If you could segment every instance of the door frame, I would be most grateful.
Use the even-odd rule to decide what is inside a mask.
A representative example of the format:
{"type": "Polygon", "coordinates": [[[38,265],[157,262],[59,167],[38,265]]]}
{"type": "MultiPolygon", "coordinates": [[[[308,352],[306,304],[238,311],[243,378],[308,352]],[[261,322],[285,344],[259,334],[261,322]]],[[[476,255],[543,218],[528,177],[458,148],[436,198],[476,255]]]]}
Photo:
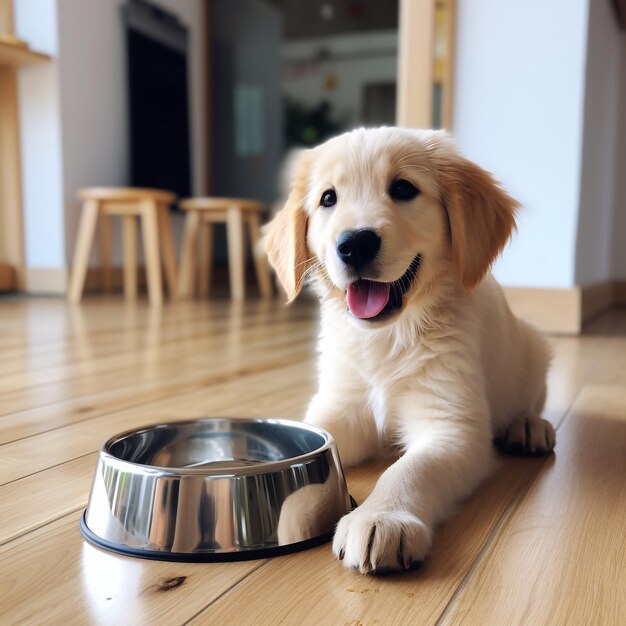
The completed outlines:
{"type": "Polygon", "coordinates": [[[402,126],[420,128],[431,128],[433,116],[433,99],[435,36],[435,14],[438,7],[446,8],[445,31],[445,52],[447,60],[442,80],[443,93],[442,100],[442,126],[451,131],[453,124],[453,79],[456,26],[456,0],[399,0],[399,37],[398,60],[397,125],[402,126]]]}

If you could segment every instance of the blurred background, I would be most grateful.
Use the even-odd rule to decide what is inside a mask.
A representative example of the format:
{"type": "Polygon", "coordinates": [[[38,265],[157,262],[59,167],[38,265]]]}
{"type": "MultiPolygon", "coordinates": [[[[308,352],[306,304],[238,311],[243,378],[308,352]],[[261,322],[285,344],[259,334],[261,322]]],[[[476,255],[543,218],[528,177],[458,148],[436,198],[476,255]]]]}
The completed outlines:
{"type": "MultiPolygon", "coordinates": [[[[508,3],[493,0],[39,0],[0,0],[0,228],[0,291],[63,295],[68,291],[82,207],[76,192],[85,187],[145,187],[169,190],[179,197],[231,197],[257,200],[264,205],[266,220],[283,194],[279,168],[290,148],[316,144],[333,135],[358,126],[399,125],[450,129],[464,154],[492,172],[524,206],[518,233],[494,269],[517,310],[532,318],[538,303],[571,310],[567,321],[544,319],[540,324],[580,328],[584,317],[626,298],[626,121],[625,3],[621,0],[550,0],[508,3]]],[[[228,285],[226,220],[215,220],[210,253],[214,286],[228,285]]],[[[185,213],[172,202],[170,214],[175,253],[180,258],[185,239],[185,213]]],[[[122,266],[122,230],[115,219],[111,236],[113,269],[122,266]]],[[[99,256],[94,244],[84,285],[97,291],[99,256]]],[[[121,272],[113,273],[112,288],[122,289],[121,272]]],[[[141,245],[139,238],[139,282],[143,284],[141,245]]]]}

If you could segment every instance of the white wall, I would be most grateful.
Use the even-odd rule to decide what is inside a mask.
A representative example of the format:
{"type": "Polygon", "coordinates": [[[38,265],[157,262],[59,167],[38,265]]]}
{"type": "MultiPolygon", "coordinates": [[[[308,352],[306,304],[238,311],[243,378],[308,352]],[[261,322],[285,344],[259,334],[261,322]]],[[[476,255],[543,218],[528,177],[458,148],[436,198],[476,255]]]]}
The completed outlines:
{"type": "MultiPolygon", "coordinates": [[[[122,0],[101,0],[94,2],[79,0],[63,0],[58,3],[62,123],[63,135],[65,224],[67,261],[71,262],[80,211],[76,193],[79,188],[92,185],[123,186],[129,183],[129,149],[125,37],[121,13],[122,0]]],[[[206,193],[207,167],[203,142],[206,136],[204,63],[203,52],[204,23],[201,14],[201,0],[152,0],[156,4],[175,13],[189,30],[190,42],[189,85],[190,89],[193,192],[198,195],[206,193]]],[[[115,236],[113,263],[120,263],[119,231],[115,236]]],[[[182,217],[175,215],[175,242],[181,239],[182,217]]]]}
{"type": "Polygon", "coordinates": [[[63,139],[63,178],[66,236],[66,257],[69,266],[72,257],[81,208],[75,193],[83,186],[123,186],[128,184],[128,142],[124,37],[120,9],[116,0],[110,0],[87,3],[81,0],[63,0],[58,3],[60,85],[61,95],[61,119],[63,139]]]}
{"type": "MultiPolygon", "coordinates": [[[[282,15],[276,4],[262,0],[214,0],[211,5],[211,16],[213,27],[212,48],[214,93],[212,112],[216,122],[212,138],[213,152],[217,157],[213,160],[213,194],[222,196],[257,198],[266,203],[276,201],[276,177],[283,155],[283,116],[279,65],[282,35],[282,15]]],[[[220,233],[216,238],[217,257],[221,257],[225,247],[220,233]]]]}
{"type": "MultiPolygon", "coordinates": [[[[65,265],[62,188],[62,153],[60,119],[60,98],[58,74],[58,61],[23,67],[18,73],[18,90],[21,140],[21,158],[23,187],[25,254],[27,268],[48,268],[63,269],[65,265]]],[[[15,3],[15,23],[17,35],[30,43],[33,49],[56,57],[58,51],[56,9],[56,0],[21,0],[15,3]]]]}
{"type": "Polygon", "coordinates": [[[362,124],[362,105],[363,89],[366,84],[376,83],[395,82],[397,74],[397,52],[398,40],[396,31],[359,34],[337,35],[305,40],[286,41],[282,48],[282,92],[294,100],[312,107],[324,99],[331,104],[338,121],[347,128],[362,124]],[[338,55],[338,60],[331,59],[318,63],[314,62],[321,48],[328,51],[331,56],[338,55]],[[334,75],[337,80],[335,89],[330,90],[325,89],[325,80],[330,75],[334,75]],[[310,64],[296,63],[303,59],[312,59],[310,64]],[[340,58],[344,55],[354,55],[355,58],[340,58]]]}
{"type": "MultiPolygon", "coordinates": [[[[28,41],[34,49],[49,53],[53,58],[52,62],[25,68],[20,71],[19,87],[27,274],[38,270],[37,276],[50,276],[53,269],[59,273],[51,283],[50,291],[64,290],[65,272],[71,261],[80,212],[76,193],[79,188],[92,185],[127,185],[129,181],[126,66],[124,31],[120,8],[123,0],[99,0],[95,2],[80,0],[20,0],[15,3],[17,35],[28,41]]],[[[157,4],[176,13],[189,30],[190,38],[189,84],[190,88],[193,194],[206,194],[207,171],[205,101],[206,97],[204,43],[204,21],[201,14],[202,0],[152,0],[157,4]]],[[[175,216],[175,239],[179,242],[182,229],[182,217],[175,216]]],[[[114,244],[114,262],[121,262],[118,235],[114,244]]],[[[46,292],[46,283],[39,280],[35,289],[46,292]]]]}
{"type": "Polygon", "coordinates": [[[512,286],[571,287],[575,280],[575,260],[581,165],[586,44],[587,40],[587,0],[529,0],[525,2],[503,2],[499,0],[458,0],[455,81],[454,131],[461,149],[469,157],[494,173],[512,195],[522,202],[524,209],[519,222],[519,231],[495,267],[495,276],[504,284],[512,286]]]}
{"type": "MultiPolygon", "coordinates": [[[[589,6],[583,146],[576,255],[576,284],[585,285],[612,279],[611,255],[612,250],[614,211],[624,210],[624,197],[614,197],[615,187],[615,176],[625,176],[615,171],[618,144],[617,139],[620,87],[620,78],[626,68],[622,66],[621,52],[623,36],[616,21],[614,9],[609,0],[591,0],[589,6]]],[[[622,109],[624,117],[626,109],[622,109]]]]}

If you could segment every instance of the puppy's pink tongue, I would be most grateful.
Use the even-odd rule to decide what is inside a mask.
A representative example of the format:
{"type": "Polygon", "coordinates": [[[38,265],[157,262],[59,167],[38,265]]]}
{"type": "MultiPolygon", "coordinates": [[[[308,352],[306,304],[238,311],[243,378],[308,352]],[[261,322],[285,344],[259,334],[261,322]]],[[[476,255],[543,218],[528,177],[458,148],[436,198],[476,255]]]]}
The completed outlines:
{"type": "Polygon", "coordinates": [[[374,317],[380,313],[386,305],[389,299],[389,284],[364,280],[359,280],[349,285],[347,292],[347,304],[352,314],[358,318],[365,319],[374,317]]]}

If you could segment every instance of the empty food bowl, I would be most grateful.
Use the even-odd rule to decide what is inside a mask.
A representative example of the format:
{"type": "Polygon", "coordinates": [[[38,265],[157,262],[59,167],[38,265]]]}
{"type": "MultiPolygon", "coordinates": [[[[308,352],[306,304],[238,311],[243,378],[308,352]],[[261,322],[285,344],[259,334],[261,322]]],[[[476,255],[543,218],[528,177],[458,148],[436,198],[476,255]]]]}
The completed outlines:
{"type": "Polygon", "coordinates": [[[85,538],[97,546],[126,555],[165,560],[194,561],[220,561],[267,557],[294,551],[322,543],[330,538],[337,521],[352,508],[335,442],[327,431],[301,423],[274,419],[199,419],[153,426],[120,434],[105,442],[100,452],[87,508],[81,520],[81,529],[85,538]]]}

